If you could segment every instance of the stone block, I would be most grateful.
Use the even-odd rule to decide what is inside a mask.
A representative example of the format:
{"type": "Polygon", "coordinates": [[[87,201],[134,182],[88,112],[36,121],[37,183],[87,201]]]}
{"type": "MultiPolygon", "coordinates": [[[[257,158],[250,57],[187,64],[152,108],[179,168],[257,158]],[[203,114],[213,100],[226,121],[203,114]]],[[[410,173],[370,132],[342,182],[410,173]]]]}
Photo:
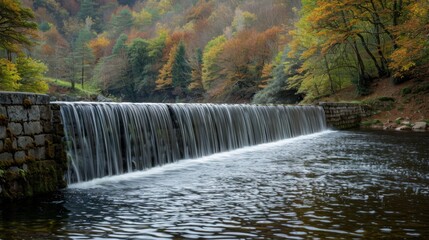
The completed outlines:
{"type": "Polygon", "coordinates": [[[36,148],[35,151],[35,159],[38,160],[45,160],[46,158],[46,151],[45,147],[38,147],[40,148],[36,148]]]}
{"type": "Polygon", "coordinates": [[[24,125],[24,133],[27,135],[33,135],[42,133],[43,129],[41,123],[39,122],[25,122],[24,125]]]}
{"type": "Polygon", "coordinates": [[[7,115],[7,111],[5,106],[0,105],[0,115],[6,117],[7,115]]]}
{"type": "Polygon", "coordinates": [[[47,121],[42,121],[41,123],[43,127],[43,132],[46,133],[51,133],[53,130],[53,124],[51,122],[47,121]]]}
{"type": "Polygon", "coordinates": [[[23,131],[23,128],[21,123],[15,122],[11,122],[8,124],[8,128],[12,135],[17,136],[21,135],[23,131]]]}
{"type": "Polygon", "coordinates": [[[34,147],[34,142],[33,138],[26,136],[21,136],[23,137],[18,137],[17,140],[18,148],[26,150],[26,149],[34,147]]]}
{"type": "Polygon", "coordinates": [[[24,99],[27,95],[28,94],[25,94],[17,92],[12,92],[14,93],[9,93],[10,101],[11,99],[11,104],[22,104],[24,99]]]}
{"type": "Polygon", "coordinates": [[[0,156],[0,161],[8,161],[13,160],[13,158],[12,153],[7,152],[5,153],[1,153],[0,156]]]}
{"type": "Polygon", "coordinates": [[[24,151],[19,151],[15,153],[14,156],[15,161],[22,162],[26,160],[26,155],[24,151]]]}
{"type": "Polygon", "coordinates": [[[36,146],[44,146],[45,144],[46,135],[44,134],[40,134],[42,135],[35,135],[34,138],[34,142],[36,146]]]}
{"type": "Polygon", "coordinates": [[[3,152],[4,146],[3,140],[0,140],[0,152],[3,152]]]}
{"type": "Polygon", "coordinates": [[[36,99],[34,103],[38,105],[46,105],[50,103],[50,97],[48,95],[42,94],[37,94],[35,95],[36,99]]]}
{"type": "Polygon", "coordinates": [[[5,139],[7,135],[6,131],[6,127],[4,126],[0,126],[0,139],[5,139]]]}
{"type": "Polygon", "coordinates": [[[28,117],[27,111],[26,109],[25,111],[23,106],[10,106],[8,107],[7,108],[9,121],[13,122],[26,121],[27,121],[28,117]]]}
{"type": "Polygon", "coordinates": [[[36,158],[36,154],[34,149],[29,149],[27,152],[28,158],[32,160],[35,160],[36,158]]]}
{"type": "Polygon", "coordinates": [[[10,92],[6,92],[0,91],[0,104],[11,104],[11,101],[9,96],[10,92]]]}
{"type": "Polygon", "coordinates": [[[15,151],[17,148],[17,143],[16,139],[6,138],[4,141],[4,151],[9,151],[7,152],[15,151]]]}
{"type": "Polygon", "coordinates": [[[41,112],[39,106],[37,106],[33,105],[33,107],[32,105],[28,112],[28,117],[30,121],[39,121],[41,118],[41,112]]]}
{"type": "Polygon", "coordinates": [[[40,119],[43,120],[49,120],[50,122],[51,116],[51,112],[49,106],[48,106],[43,105],[39,106],[40,115],[40,119]]]}

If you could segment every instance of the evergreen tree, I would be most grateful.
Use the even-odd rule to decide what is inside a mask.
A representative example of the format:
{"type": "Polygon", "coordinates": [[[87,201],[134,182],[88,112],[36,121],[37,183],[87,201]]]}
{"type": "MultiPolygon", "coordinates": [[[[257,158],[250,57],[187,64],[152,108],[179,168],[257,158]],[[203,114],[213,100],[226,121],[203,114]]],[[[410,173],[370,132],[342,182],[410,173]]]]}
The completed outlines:
{"type": "Polygon", "coordinates": [[[86,21],[84,20],[88,17],[95,18],[95,10],[94,5],[96,4],[92,1],[94,0],[82,0],[81,2],[80,9],[78,13],[78,16],[81,20],[86,21]]]}
{"type": "Polygon", "coordinates": [[[286,48],[281,55],[280,61],[277,61],[276,65],[272,71],[273,78],[268,82],[268,86],[256,93],[253,99],[253,103],[260,104],[272,103],[285,104],[292,104],[297,103],[302,100],[302,96],[298,95],[296,90],[290,88],[289,78],[297,74],[297,69],[299,68],[299,64],[293,59],[287,58],[288,52],[288,48],[286,48]]]}
{"type": "Polygon", "coordinates": [[[122,52],[126,50],[126,41],[128,40],[128,36],[125,34],[121,34],[116,41],[115,45],[113,46],[112,53],[116,55],[116,54],[120,54],[122,52]]]}
{"type": "Polygon", "coordinates": [[[31,30],[37,29],[37,24],[32,21],[34,15],[31,9],[26,8],[22,7],[20,1],[0,1],[0,49],[5,49],[8,54],[8,59],[11,60],[12,58],[11,52],[20,52],[20,46],[29,46],[33,45],[33,39],[34,35],[31,30]]]}
{"type": "MultiPolygon", "coordinates": [[[[181,93],[187,92],[186,91],[188,86],[191,80],[192,73],[192,69],[186,57],[186,51],[185,46],[183,42],[180,42],[178,46],[177,51],[175,55],[174,60],[172,67],[172,83],[174,88],[181,91],[181,93]]],[[[179,94],[174,94],[177,95],[181,95],[179,94]]]]}

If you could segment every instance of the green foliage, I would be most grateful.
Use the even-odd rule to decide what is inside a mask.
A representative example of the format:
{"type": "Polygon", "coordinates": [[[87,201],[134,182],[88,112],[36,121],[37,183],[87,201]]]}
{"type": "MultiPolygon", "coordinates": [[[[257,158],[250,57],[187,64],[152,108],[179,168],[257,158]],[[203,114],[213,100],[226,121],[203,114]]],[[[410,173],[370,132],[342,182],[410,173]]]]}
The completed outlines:
{"type": "Polygon", "coordinates": [[[111,20],[109,24],[107,25],[111,28],[108,31],[112,33],[112,37],[115,37],[126,31],[130,29],[130,28],[133,24],[133,17],[131,11],[127,8],[123,8],[125,9],[120,10],[117,14],[113,15],[111,20]]]}
{"type": "Polygon", "coordinates": [[[287,104],[296,103],[300,101],[301,99],[297,92],[289,86],[289,82],[288,79],[293,76],[296,75],[296,71],[300,64],[293,61],[295,60],[288,58],[289,51],[287,47],[280,55],[281,59],[277,61],[276,65],[273,70],[272,73],[273,78],[269,82],[267,87],[256,93],[254,97],[252,102],[257,104],[278,103],[287,104]]]}
{"type": "Polygon", "coordinates": [[[401,95],[404,96],[410,94],[412,91],[412,89],[408,87],[404,87],[406,88],[401,89],[401,95]]]}
{"type": "Polygon", "coordinates": [[[82,0],[81,2],[80,9],[78,15],[78,17],[82,20],[84,20],[90,17],[94,19],[95,17],[95,3],[92,1],[94,0],[82,0]]]}
{"type": "Polygon", "coordinates": [[[41,62],[42,61],[35,60],[29,57],[19,57],[17,60],[17,67],[18,73],[21,77],[19,91],[27,92],[46,93],[48,89],[48,86],[45,80],[44,74],[46,73],[48,69],[46,65],[41,62]]]}
{"type": "Polygon", "coordinates": [[[361,122],[361,126],[368,127],[375,125],[381,126],[383,125],[381,121],[377,119],[373,119],[369,120],[361,122]]]}
{"type": "Polygon", "coordinates": [[[49,31],[51,29],[51,25],[47,22],[43,22],[39,24],[39,27],[40,31],[45,32],[49,31]]]}
{"type": "Polygon", "coordinates": [[[21,5],[21,1],[3,0],[0,3],[0,49],[3,48],[10,52],[19,52],[20,50],[17,46],[29,46],[33,45],[33,41],[34,33],[31,31],[37,29],[37,24],[33,21],[34,15],[31,9],[25,8],[21,5]]]}
{"type": "Polygon", "coordinates": [[[128,36],[125,34],[121,34],[116,41],[115,45],[113,46],[112,53],[114,54],[118,54],[126,50],[126,41],[128,40],[128,36]]]}
{"type": "Polygon", "coordinates": [[[187,59],[185,46],[183,42],[180,42],[178,46],[177,50],[175,54],[174,61],[172,67],[172,83],[173,87],[178,88],[183,92],[186,91],[187,87],[191,80],[191,70],[192,70],[187,59]]]}

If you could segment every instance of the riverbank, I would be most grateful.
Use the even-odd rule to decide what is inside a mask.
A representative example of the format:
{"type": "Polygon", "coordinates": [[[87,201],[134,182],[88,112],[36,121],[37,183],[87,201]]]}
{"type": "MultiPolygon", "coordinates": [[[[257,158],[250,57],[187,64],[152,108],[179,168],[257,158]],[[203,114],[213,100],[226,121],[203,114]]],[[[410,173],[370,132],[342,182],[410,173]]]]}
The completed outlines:
{"type": "Polygon", "coordinates": [[[367,105],[371,107],[372,111],[371,115],[362,119],[361,128],[369,128],[389,130],[418,130],[416,131],[428,130],[429,124],[429,65],[428,67],[419,69],[405,82],[400,84],[396,84],[389,78],[375,80],[371,86],[371,93],[366,96],[357,96],[355,86],[351,86],[340,91],[334,95],[322,98],[321,101],[332,102],[353,102],[367,105]]]}

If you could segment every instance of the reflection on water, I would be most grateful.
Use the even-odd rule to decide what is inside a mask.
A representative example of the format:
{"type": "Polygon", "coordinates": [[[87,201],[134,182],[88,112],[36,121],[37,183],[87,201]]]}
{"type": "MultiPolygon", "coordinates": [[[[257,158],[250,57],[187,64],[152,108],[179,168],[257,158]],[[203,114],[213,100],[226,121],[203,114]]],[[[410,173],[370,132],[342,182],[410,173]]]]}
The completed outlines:
{"type": "Polygon", "coordinates": [[[228,239],[232,238],[253,239],[287,238],[292,239],[321,238],[429,238],[429,135],[425,133],[369,132],[328,132],[314,135],[195,160],[188,160],[144,172],[74,186],[48,199],[42,199],[35,202],[3,205],[1,209],[0,238],[57,238],[164,239],[181,238],[228,239]]]}

